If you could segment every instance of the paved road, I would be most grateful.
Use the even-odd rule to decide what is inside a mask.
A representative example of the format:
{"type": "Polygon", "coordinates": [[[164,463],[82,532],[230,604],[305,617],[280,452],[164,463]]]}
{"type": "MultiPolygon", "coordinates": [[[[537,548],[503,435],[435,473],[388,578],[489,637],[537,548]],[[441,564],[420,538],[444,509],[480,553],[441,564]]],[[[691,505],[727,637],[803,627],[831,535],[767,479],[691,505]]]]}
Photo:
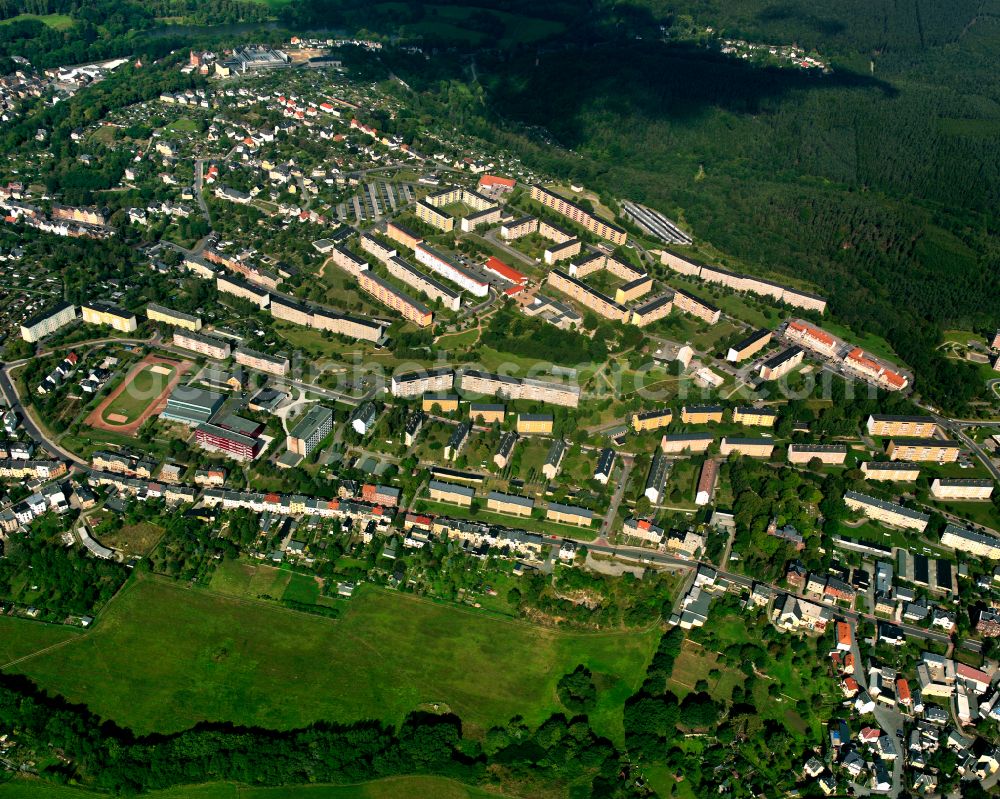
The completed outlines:
{"type": "Polygon", "coordinates": [[[618,509],[621,503],[624,493],[634,461],[631,455],[623,456],[623,469],[610,502],[608,510],[602,523],[600,537],[606,539],[611,531],[611,527],[617,514],[618,509]]]}
{"type": "Polygon", "coordinates": [[[39,426],[24,408],[16,389],[10,379],[5,366],[0,369],[0,388],[10,408],[18,413],[21,418],[21,426],[38,446],[43,447],[51,452],[79,465],[86,465],[85,461],[57,444],[45,436],[39,426]]]}

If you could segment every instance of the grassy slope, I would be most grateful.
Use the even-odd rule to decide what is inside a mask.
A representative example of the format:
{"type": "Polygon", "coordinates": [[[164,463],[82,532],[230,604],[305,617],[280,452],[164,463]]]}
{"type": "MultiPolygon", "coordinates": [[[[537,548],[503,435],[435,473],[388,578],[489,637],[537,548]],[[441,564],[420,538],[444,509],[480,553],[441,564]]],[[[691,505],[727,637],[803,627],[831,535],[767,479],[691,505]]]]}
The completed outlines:
{"type": "Polygon", "coordinates": [[[580,663],[607,677],[608,686],[592,719],[597,731],[621,740],[621,702],[637,689],[658,633],[576,634],[557,632],[518,622],[496,620],[477,613],[370,588],[359,591],[342,619],[334,621],[256,602],[239,600],[155,579],[142,579],[125,591],[106,610],[91,633],[51,657],[43,655],[20,664],[16,668],[46,688],[89,705],[95,712],[142,732],[179,730],[202,720],[222,720],[280,728],[304,725],[319,719],[347,722],[370,717],[396,722],[422,703],[443,703],[459,714],[471,729],[482,729],[521,713],[533,724],[559,708],[554,689],[559,677],[580,663]]]}
{"type": "Polygon", "coordinates": [[[56,30],[65,30],[70,28],[74,25],[74,21],[70,16],[62,14],[34,15],[36,14],[22,14],[0,21],[0,25],[9,24],[33,19],[38,20],[50,27],[56,30]]]}
{"type": "Polygon", "coordinates": [[[67,627],[26,620],[0,616],[0,666],[76,636],[79,632],[67,627]]]}
{"type": "MultiPolygon", "coordinates": [[[[292,799],[404,799],[483,799],[500,795],[437,777],[416,776],[386,779],[353,786],[330,786],[320,785],[279,788],[248,788],[226,783],[215,783],[153,792],[148,795],[149,799],[292,799]]],[[[0,786],[0,798],[5,799],[90,799],[105,795],[32,780],[18,780],[0,786]]]]}

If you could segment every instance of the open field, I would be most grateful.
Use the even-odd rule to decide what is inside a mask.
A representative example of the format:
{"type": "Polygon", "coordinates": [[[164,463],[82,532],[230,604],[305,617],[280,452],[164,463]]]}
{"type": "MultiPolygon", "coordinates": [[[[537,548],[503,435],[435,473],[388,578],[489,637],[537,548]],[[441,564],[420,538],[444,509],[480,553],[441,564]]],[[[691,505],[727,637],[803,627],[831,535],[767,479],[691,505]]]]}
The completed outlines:
{"type": "Polygon", "coordinates": [[[141,733],[177,731],[205,719],[288,729],[322,719],[343,722],[372,717],[398,723],[408,712],[427,703],[440,703],[459,714],[470,730],[480,731],[520,713],[533,725],[559,709],[554,687],[561,676],[582,662],[607,682],[591,721],[597,731],[620,741],[622,702],[638,688],[659,632],[573,633],[558,631],[367,587],[358,591],[341,619],[333,620],[258,602],[237,599],[155,578],[140,578],[107,606],[91,631],[51,656],[43,654],[19,664],[16,669],[41,685],[141,733]]]}
{"type": "Polygon", "coordinates": [[[65,626],[55,625],[23,619],[0,616],[0,668],[14,660],[21,658],[48,647],[79,635],[79,631],[65,626]]]}
{"type": "MultiPolygon", "coordinates": [[[[385,779],[362,784],[345,786],[317,785],[266,788],[241,786],[230,783],[212,783],[151,792],[147,796],[151,799],[293,799],[390,799],[485,799],[490,796],[502,799],[502,795],[462,784],[444,778],[428,776],[410,776],[385,779]]],[[[6,784],[0,783],[0,795],[5,799],[92,799],[109,795],[27,779],[16,779],[6,784]]]]}
{"type": "Polygon", "coordinates": [[[152,522],[144,521],[133,525],[127,525],[112,533],[102,535],[101,541],[104,545],[120,551],[129,556],[143,557],[151,551],[163,535],[164,528],[152,522]]]}
{"type": "Polygon", "coordinates": [[[8,25],[12,23],[21,22],[31,20],[37,20],[49,27],[59,31],[67,30],[75,25],[74,21],[69,15],[61,14],[52,14],[40,15],[24,13],[0,21],[0,25],[8,25]]]}
{"type": "Polygon", "coordinates": [[[148,355],[133,367],[113,392],[92,411],[85,421],[88,425],[99,430],[106,430],[133,436],[146,419],[162,410],[166,403],[167,396],[191,365],[188,361],[169,360],[158,356],[148,355]]]}

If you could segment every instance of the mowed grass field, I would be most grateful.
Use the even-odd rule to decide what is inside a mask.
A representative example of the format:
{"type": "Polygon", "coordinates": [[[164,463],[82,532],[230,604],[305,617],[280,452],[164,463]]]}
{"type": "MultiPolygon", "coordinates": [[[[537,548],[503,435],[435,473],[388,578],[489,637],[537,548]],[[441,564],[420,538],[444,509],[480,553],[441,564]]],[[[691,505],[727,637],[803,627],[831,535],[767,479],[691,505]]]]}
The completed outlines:
{"type": "Polygon", "coordinates": [[[135,374],[122,391],[104,410],[102,414],[103,421],[113,424],[126,424],[135,420],[144,412],[151,402],[160,395],[176,373],[176,367],[164,364],[149,364],[135,374]],[[116,417],[118,416],[124,417],[124,420],[116,417]]]}
{"type": "Polygon", "coordinates": [[[52,654],[25,660],[14,668],[44,687],[140,733],[177,731],[204,720],[289,729],[319,720],[345,722],[373,718],[399,723],[411,710],[437,703],[459,714],[473,735],[519,714],[536,724],[561,709],[554,689],[560,677],[582,663],[596,674],[602,689],[592,720],[597,731],[619,741],[622,737],[622,704],[639,686],[660,631],[592,634],[562,632],[365,586],[358,590],[339,620],[301,613],[272,604],[231,597],[153,577],[139,578],[107,606],[90,632],[52,654]]]}
{"type": "MultiPolygon", "coordinates": [[[[182,787],[145,794],[148,799],[489,799],[503,799],[502,795],[462,784],[443,778],[427,776],[414,776],[385,779],[357,785],[343,786],[316,785],[267,788],[239,786],[231,783],[216,783],[182,787]]],[[[0,783],[0,799],[92,799],[108,795],[27,779],[17,779],[5,784],[0,783]]]]}
{"type": "Polygon", "coordinates": [[[70,28],[75,24],[73,19],[69,15],[61,14],[56,14],[38,15],[25,13],[0,21],[0,25],[5,25],[30,20],[37,20],[50,27],[56,30],[66,30],[70,28]]]}
{"type": "Polygon", "coordinates": [[[30,620],[0,616],[0,667],[15,660],[79,635],[81,632],[65,626],[48,624],[30,620]]]}

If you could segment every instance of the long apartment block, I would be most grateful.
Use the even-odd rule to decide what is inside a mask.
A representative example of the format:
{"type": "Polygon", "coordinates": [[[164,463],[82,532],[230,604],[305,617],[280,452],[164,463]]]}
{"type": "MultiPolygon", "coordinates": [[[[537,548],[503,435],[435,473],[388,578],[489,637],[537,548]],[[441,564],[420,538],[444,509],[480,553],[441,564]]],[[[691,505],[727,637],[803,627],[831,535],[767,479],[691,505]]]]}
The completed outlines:
{"type": "Polygon", "coordinates": [[[530,195],[532,199],[572,220],[592,233],[617,245],[623,245],[627,239],[625,230],[591,213],[580,206],[535,183],[530,190],[530,195]]]}
{"type": "Polygon", "coordinates": [[[433,321],[433,315],[429,308],[392,285],[374,273],[367,271],[359,274],[358,283],[360,287],[383,304],[399,313],[406,319],[422,327],[430,326],[433,321]]]}
{"type": "Polygon", "coordinates": [[[375,320],[349,316],[330,309],[313,306],[286,298],[272,295],[270,305],[270,310],[273,317],[307,327],[329,331],[348,338],[376,342],[381,340],[385,331],[385,325],[375,320]]]}
{"type": "Polygon", "coordinates": [[[616,321],[624,321],[630,313],[627,308],[619,304],[606,295],[590,287],[559,269],[554,269],[548,274],[547,283],[573,299],[583,306],[593,311],[602,317],[616,321]]]}
{"type": "Polygon", "coordinates": [[[427,267],[432,271],[464,289],[477,298],[487,296],[489,288],[488,284],[460,265],[452,258],[423,244],[418,244],[414,251],[417,262],[427,267]]]}
{"type": "Polygon", "coordinates": [[[527,378],[516,378],[470,370],[461,372],[461,387],[463,392],[485,396],[496,396],[504,399],[534,401],[570,407],[579,406],[580,392],[579,387],[527,378]]]}
{"type": "Polygon", "coordinates": [[[433,301],[441,300],[443,306],[453,311],[459,310],[461,302],[461,293],[450,288],[434,278],[420,271],[414,266],[399,256],[394,256],[385,264],[390,275],[416,290],[423,293],[433,301]]]}
{"type": "Polygon", "coordinates": [[[207,335],[195,333],[183,330],[175,330],[172,339],[173,345],[218,360],[224,360],[230,357],[231,347],[227,341],[207,335]]]}
{"type": "Polygon", "coordinates": [[[891,439],[886,449],[886,453],[890,460],[899,460],[921,462],[932,462],[945,463],[957,461],[961,450],[961,445],[957,443],[933,438],[914,438],[901,437],[891,439]]]}
{"type": "Polygon", "coordinates": [[[716,324],[722,315],[720,309],[680,289],[674,289],[675,293],[673,301],[674,305],[677,309],[696,317],[710,324],[716,324]]]}
{"type": "Polygon", "coordinates": [[[455,373],[453,369],[446,367],[427,370],[421,370],[393,375],[390,386],[393,397],[413,397],[422,395],[426,393],[447,392],[454,388],[455,378],[455,373]]]}
{"type": "Polygon", "coordinates": [[[889,415],[873,414],[868,417],[866,428],[869,435],[880,436],[930,437],[936,434],[937,424],[933,417],[916,415],[907,416],[903,415],[889,415]]]}

